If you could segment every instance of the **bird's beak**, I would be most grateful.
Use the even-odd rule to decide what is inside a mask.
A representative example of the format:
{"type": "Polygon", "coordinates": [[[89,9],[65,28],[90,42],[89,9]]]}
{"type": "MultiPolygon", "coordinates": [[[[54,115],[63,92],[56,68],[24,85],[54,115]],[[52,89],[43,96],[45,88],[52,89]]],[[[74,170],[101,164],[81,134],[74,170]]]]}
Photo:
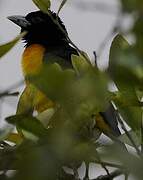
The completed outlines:
{"type": "Polygon", "coordinates": [[[26,19],[24,16],[11,16],[7,17],[8,19],[22,28],[23,28],[27,29],[26,28],[31,25],[31,23],[27,20],[26,19]]]}

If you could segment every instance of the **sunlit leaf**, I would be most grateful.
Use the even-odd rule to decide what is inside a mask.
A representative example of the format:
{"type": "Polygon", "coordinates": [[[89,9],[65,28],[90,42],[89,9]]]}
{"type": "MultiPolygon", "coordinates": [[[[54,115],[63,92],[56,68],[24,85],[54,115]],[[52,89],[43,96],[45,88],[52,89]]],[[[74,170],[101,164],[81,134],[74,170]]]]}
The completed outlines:
{"type": "Polygon", "coordinates": [[[55,113],[55,109],[54,108],[50,108],[44,111],[45,112],[39,113],[36,117],[37,119],[41,121],[44,126],[47,127],[51,118],[54,114],[55,113]]]}
{"type": "Polygon", "coordinates": [[[24,36],[25,36],[26,32],[24,32],[18,36],[13,40],[12,41],[2,45],[0,45],[0,58],[13,48],[18,41],[24,36]]]}
{"type": "Polygon", "coordinates": [[[46,13],[47,13],[49,9],[51,4],[50,0],[32,0],[37,7],[42,11],[46,13]]]}

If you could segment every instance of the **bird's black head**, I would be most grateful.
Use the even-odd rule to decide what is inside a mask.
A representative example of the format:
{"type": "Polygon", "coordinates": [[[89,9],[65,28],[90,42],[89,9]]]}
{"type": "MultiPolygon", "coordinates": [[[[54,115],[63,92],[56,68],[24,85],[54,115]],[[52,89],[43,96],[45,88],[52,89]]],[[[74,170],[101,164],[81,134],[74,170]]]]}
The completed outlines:
{"type": "Polygon", "coordinates": [[[41,11],[36,11],[28,14],[26,17],[22,16],[11,16],[7,18],[10,19],[10,20],[21,27],[21,31],[27,31],[27,33],[24,37],[23,39],[25,40],[26,44],[26,46],[28,46],[34,43],[36,43],[49,46],[54,46],[63,44],[67,43],[67,39],[65,34],[61,31],[57,24],[55,24],[51,18],[55,19],[56,21],[56,17],[58,20],[58,22],[62,28],[67,33],[66,29],[63,23],[58,16],[58,18],[57,18],[56,13],[49,11],[49,12],[52,17],[52,18],[49,15],[44,13],[41,11]]]}

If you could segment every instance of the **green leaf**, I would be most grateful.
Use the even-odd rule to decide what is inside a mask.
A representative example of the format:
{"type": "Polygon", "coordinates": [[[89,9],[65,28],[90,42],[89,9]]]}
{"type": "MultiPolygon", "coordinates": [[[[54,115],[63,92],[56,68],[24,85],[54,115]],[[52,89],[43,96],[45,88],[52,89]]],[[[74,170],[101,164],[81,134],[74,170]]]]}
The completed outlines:
{"type": "Polygon", "coordinates": [[[85,59],[82,55],[78,56],[76,55],[72,55],[72,64],[77,74],[81,74],[87,72],[88,70],[93,68],[93,67],[90,62],[90,59],[88,62],[87,59],[85,59]]]}
{"type": "Polygon", "coordinates": [[[55,109],[54,108],[50,108],[46,110],[41,113],[40,113],[35,117],[39,120],[41,121],[39,122],[43,122],[42,123],[46,128],[49,124],[50,120],[54,114],[55,113],[55,109]]]}
{"type": "Polygon", "coordinates": [[[34,135],[38,137],[44,136],[45,135],[47,131],[46,130],[39,120],[29,115],[28,116],[26,115],[16,115],[14,116],[13,116],[6,118],[6,121],[9,123],[13,124],[17,126],[17,128],[19,128],[28,132],[29,132],[34,135]]]}
{"type": "MultiPolygon", "coordinates": [[[[132,138],[138,147],[141,145],[141,137],[137,136],[137,134],[135,132],[131,130],[130,132],[129,130],[129,133],[132,138]]],[[[125,132],[124,134],[122,134],[119,138],[122,142],[129,145],[133,147],[133,145],[126,134],[125,132]]]]}
{"type": "Polygon", "coordinates": [[[58,16],[60,12],[63,7],[67,1],[68,0],[62,0],[62,1],[58,10],[57,14],[58,16]]]}
{"type": "Polygon", "coordinates": [[[47,13],[51,5],[51,4],[50,0],[32,0],[37,7],[42,11],[45,13],[47,13]]]}
{"type": "Polygon", "coordinates": [[[142,63],[138,57],[137,57],[132,48],[128,43],[121,35],[117,35],[114,39],[111,46],[110,53],[109,68],[109,72],[119,91],[118,95],[117,96],[114,100],[115,103],[120,113],[124,119],[133,130],[139,130],[142,118],[142,112],[141,105],[139,99],[137,95],[137,90],[138,88],[142,88],[143,72],[143,67],[142,63]]]}
{"type": "Polygon", "coordinates": [[[19,40],[24,36],[25,36],[26,32],[24,32],[22,33],[13,40],[5,44],[1,45],[0,46],[0,58],[3,56],[12,49],[19,40]]]}
{"type": "Polygon", "coordinates": [[[139,102],[138,101],[138,98],[136,94],[136,90],[135,89],[140,87],[141,86],[142,86],[143,71],[143,67],[142,63],[134,53],[133,49],[132,48],[128,43],[121,35],[117,35],[114,39],[112,43],[110,51],[109,68],[109,72],[117,87],[122,95],[128,99],[128,102],[135,101],[139,102]]]}
{"type": "Polygon", "coordinates": [[[133,26],[131,30],[131,34],[132,32],[135,37],[136,41],[136,42],[133,47],[134,47],[134,51],[135,51],[138,57],[140,57],[142,63],[143,53],[142,49],[143,39],[142,32],[143,22],[142,15],[140,15],[140,17],[139,15],[137,19],[136,17],[136,21],[135,21],[133,26]]]}
{"type": "Polygon", "coordinates": [[[5,139],[5,140],[16,144],[17,145],[21,144],[23,140],[23,139],[21,135],[16,133],[10,133],[5,139]]]}
{"type": "MultiPolygon", "coordinates": [[[[104,73],[101,72],[96,69],[90,65],[88,65],[89,68],[83,73],[78,75],[72,70],[71,69],[61,70],[57,64],[54,64],[50,65],[45,65],[39,74],[35,76],[27,77],[30,82],[32,83],[51,99],[61,106],[66,112],[74,124],[75,122],[80,125],[78,126],[83,125],[84,121],[90,120],[92,114],[96,114],[98,112],[103,110],[107,104],[108,98],[107,87],[107,83],[108,81],[104,73]]],[[[80,63],[79,68],[79,72],[81,72],[83,67],[80,63]]]]}
{"type": "Polygon", "coordinates": [[[143,4],[142,0],[128,0],[124,1],[126,0],[121,0],[122,4],[122,6],[123,10],[129,12],[136,11],[140,11],[141,10],[142,11],[143,4]]]}

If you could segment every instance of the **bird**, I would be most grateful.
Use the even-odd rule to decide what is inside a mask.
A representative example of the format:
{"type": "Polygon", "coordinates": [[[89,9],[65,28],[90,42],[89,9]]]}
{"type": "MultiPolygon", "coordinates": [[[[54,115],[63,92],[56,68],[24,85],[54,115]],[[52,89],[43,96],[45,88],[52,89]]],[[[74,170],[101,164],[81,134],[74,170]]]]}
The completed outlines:
{"type": "MultiPolygon", "coordinates": [[[[21,27],[21,32],[27,32],[23,39],[25,44],[25,48],[22,57],[22,69],[24,77],[28,75],[34,75],[38,73],[42,67],[45,62],[51,64],[56,62],[64,69],[68,68],[72,68],[71,55],[78,55],[78,51],[72,46],[70,44],[67,38],[68,33],[64,24],[60,18],[56,13],[50,10],[46,13],[38,11],[31,12],[25,16],[11,16],[7,18],[12,21],[12,22],[21,27]],[[53,21],[53,19],[58,21],[61,28],[53,21]],[[63,30],[62,32],[61,27],[63,30]]],[[[55,103],[47,97],[44,93],[39,90],[32,84],[29,81],[25,80],[26,87],[21,95],[18,105],[17,110],[17,114],[31,114],[36,110],[39,114],[47,109],[55,106],[55,103]]],[[[96,117],[96,125],[99,130],[104,133],[111,133],[117,137],[121,134],[118,126],[117,117],[115,113],[115,109],[111,103],[109,103],[109,106],[105,112],[100,112],[96,117]]]]}

